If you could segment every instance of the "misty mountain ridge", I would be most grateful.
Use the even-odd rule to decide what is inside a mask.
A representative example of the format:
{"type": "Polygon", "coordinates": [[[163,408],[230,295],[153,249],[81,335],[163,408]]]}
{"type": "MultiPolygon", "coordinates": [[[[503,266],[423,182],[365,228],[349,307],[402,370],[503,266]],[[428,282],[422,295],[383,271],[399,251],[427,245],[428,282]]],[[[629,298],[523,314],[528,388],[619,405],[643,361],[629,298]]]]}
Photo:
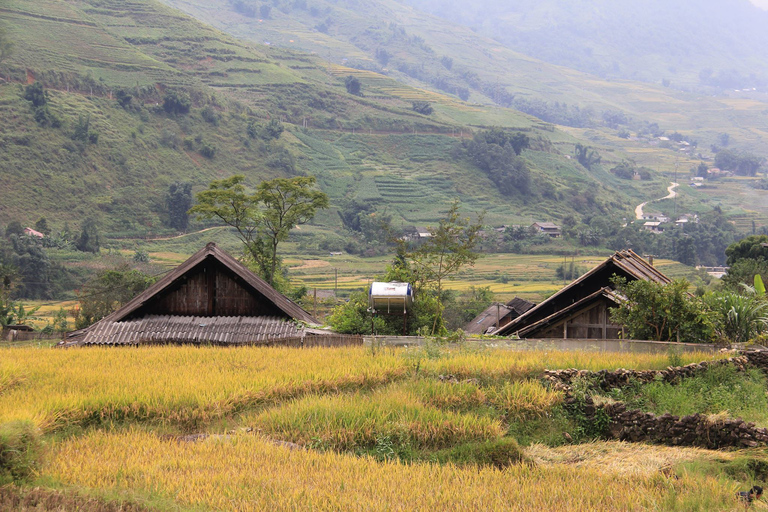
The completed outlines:
{"type": "Polygon", "coordinates": [[[767,79],[763,70],[768,64],[768,13],[746,0],[684,0],[673,3],[657,0],[639,2],[628,0],[586,0],[574,2],[563,2],[556,0],[537,0],[466,2],[454,0],[401,0],[406,4],[429,13],[471,28],[480,35],[491,37],[510,48],[543,60],[609,78],[622,78],[655,82],[670,81],[673,86],[690,87],[701,85],[712,85],[720,87],[743,87],[764,85],[767,79]]]}

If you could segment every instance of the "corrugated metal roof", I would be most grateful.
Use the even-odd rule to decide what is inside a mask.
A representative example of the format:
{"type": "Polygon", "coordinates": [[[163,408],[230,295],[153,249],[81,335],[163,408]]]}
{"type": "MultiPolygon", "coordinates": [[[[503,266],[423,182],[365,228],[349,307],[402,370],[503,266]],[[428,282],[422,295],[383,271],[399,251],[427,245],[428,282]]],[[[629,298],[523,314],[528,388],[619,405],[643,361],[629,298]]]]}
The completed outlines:
{"type": "Polygon", "coordinates": [[[515,297],[506,304],[507,307],[514,310],[519,316],[523,314],[534,307],[535,307],[535,303],[529,301],[519,297],[515,297]]]}
{"type": "Polygon", "coordinates": [[[490,327],[495,327],[498,320],[508,315],[513,310],[500,303],[493,303],[485,310],[462,328],[468,334],[485,334],[490,327]]]}
{"type": "Polygon", "coordinates": [[[300,337],[303,327],[298,326],[299,321],[311,326],[318,326],[319,322],[308,313],[256,275],[234,258],[220,249],[213,242],[207,245],[152,286],[119,309],[98,322],[84,329],[68,333],[64,345],[83,344],[132,344],[144,342],[174,342],[253,343],[276,337],[300,337]],[[127,320],[132,314],[206,260],[211,257],[243,280],[244,286],[252,288],[271,302],[290,319],[267,316],[222,316],[208,317],[149,315],[127,320]]]}
{"type": "Polygon", "coordinates": [[[100,321],[88,329],[70,333],[65,340],[65,345],[125,345],[149,343],[193,343],[240,344],[265,343],[273,339],[303,337],[306,333],[304,326],[296,322],[277,317],[201,317],[158,315],[151,315],[142,318],[124,321],[100,321]]]}
{"type": "MultiPolygon", "coordinates": [[[[544,318],[556,313],[556,311],[551,311],[553,304],[557,305],[562,296],[572,291],[576,295],[585,293],[579,290],[587,290],[585,295],[591,295],[596,290],[609,284],[607,277],[604,283],[593,283],[587,287],[588,281],[593,280],[595,276],[610,267],[625,273],[631,278],[651,281],[664,284],[668,284],[673,281],[633,251],[627,250],[618,251],[601,263],[551,296],[547,299],[501,328],[496,334],[501,335],[506,335],[514,333],[544,318]]],[[[580,297],[566,305],[561,305],[560,309],[580,300],[580,297]]]]}

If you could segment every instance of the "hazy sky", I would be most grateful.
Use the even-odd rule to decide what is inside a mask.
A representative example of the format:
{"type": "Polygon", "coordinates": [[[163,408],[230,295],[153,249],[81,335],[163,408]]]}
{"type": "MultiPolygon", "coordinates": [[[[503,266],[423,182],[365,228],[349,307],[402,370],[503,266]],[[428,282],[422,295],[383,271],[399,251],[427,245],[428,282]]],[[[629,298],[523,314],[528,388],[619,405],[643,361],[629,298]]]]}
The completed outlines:
{"type": "Polygon", "coordinates": [[[751,0],[752,3],[764,9],[767,9],[768,11],[768,0],[751,0]]]}

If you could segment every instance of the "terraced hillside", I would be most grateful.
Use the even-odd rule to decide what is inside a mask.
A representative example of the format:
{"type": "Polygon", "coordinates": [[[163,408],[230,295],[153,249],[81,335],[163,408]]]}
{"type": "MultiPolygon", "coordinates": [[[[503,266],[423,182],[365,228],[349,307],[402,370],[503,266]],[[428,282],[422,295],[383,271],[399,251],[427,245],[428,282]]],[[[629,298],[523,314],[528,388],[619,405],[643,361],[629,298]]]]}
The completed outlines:
{"type": "Polygon", "coordinates": [[[457,96],[466,95],[472,103],[512,106],[545,100],[560,124],[567,124],[591,109],[595,121],[601,125],[603,111],[621,111],[637,122],[656,122],[664,129],[694,135],[704,148],[715,141],[718,134],[727,130],[742,149],[758,147],[768,152],[768,124],[764,94],[741,92],[719,97],[684,92],[663,86],[620,79],[608,79],[548,63],[516,52],[467,28],[427,14],[396,0],[378,0],[361,3],[355,0],[316,0],[305,3],[278,2],[267,17],[249,15],[241,6],[257,5],[250,1],[211,0],[161,0],[166,4],[176,7],[241,38],[256,42],[311,51],[338,64],[384,73],[402,82],[457,96]]]}
{"type": "MultiPolygon", "coordinates": [[[[236,173],[245,173],[251,186],[265,178],[303,173],[315,174],[336,207],[347,198],[388,205],[398,224],[427,224],[436,220],[454,196],[461,198],[467,211],[487,210],[489,223],[506,224],[533,217],[559,218],[574,210],[560,199],[575,185],[598,192],[595,212],[624,214],[651,189],[663,191],[663,181],[624,184],[603,180],[566,157],[579,139],[518,111],[462,102],[454,97],[405,84],[381,74],[329,64],[316,55],[270,45],[245,43],[152,0],[76,0],[9,0],[0,11],[0,21],[15,46],[14,54],[0,65],[0,118],[0,141],[6,157],[0,164],[0,184],[7,193],[0,207],[0,224],[16,219],[29,224],[43,214],[56,226],[94,216],[111,235],[129,236],[164,230],[164,193],[173,181],[190,181],[198,191],[211,180],[236,173]],[[467,159],[451,153],[475,131],[492,125],[522,130],[539,142],[526,154],[536,187],[533,196],[499,194],[496,185],[467,159]],[[24,97],[24,88],[36,81],[46,85],[51,118],[35,121],[35,109],[24,97]],[[169,90],[190,95],[191,111],[171,113],[162,107],[169,90]],[[278,140],[266,140],[255,133],[271,119],[280,120],[286,129],[278,140]],[[343,81],[352,74],[363,84],[363,96],[347,94],[343,81]],[[431,102],[435,113],[423,116],[411,109],[413,100],[431,102]],[[89,141],[75,141],[76,127],[83,123],[95,136],[89,141]]],[[[339,231],[339,220],[333,209],[316,218],[323,230],[339,231]]],[[[622,159],[619,151],[605,161],[622,159]]]]}

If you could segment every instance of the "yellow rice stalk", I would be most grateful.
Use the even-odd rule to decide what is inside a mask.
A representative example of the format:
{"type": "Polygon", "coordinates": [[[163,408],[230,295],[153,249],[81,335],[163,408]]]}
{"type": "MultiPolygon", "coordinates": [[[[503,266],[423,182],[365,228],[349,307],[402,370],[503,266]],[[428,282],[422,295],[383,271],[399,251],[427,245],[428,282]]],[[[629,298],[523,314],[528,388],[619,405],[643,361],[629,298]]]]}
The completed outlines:
{"type": "MultiPolygon", "coordinates": [[[[213,347],[92,348],[69,350],[18,348],[1,351],[6,385],[0,396],[0,422],[34,419],[45,432],[76,424],[95,424],[114,421],[137,420],[177,425],[191,430],[204,423],[249,409],[280,403],[293,398],[315,393],[323,394],[375,388],[405,378],[414,371],[413,359],[388,351],[374,355],[364,347],[305,349],[243,347],[224,349],[213,347]]],[[[544,368],[578,367],[592,369],[625,367],[634,368],[663,368],[667,365],[666,355],[628,354],[581,354],[533,351],[489,350],[472,354],[457,351],[437,360],[423,360],[421,367],[426,375],[453,374],[461,378],[477,378],[482,381],[521,380],[538,377],[544,368]]],[[[711,355],[685,353],[686,362],[709,359],[711,355]]]]}
{"type": "Polygon", "coordinates": [[[542,385],[540,381],[526,380],[515,382],[506,382],[502,386],[493,388],[489,392],[489,398],[494,407],[504,413],[507,418],[542,417],[555,406],[563,402],[563,393],[549,390],[542,385]]]}
{"type": "Polygon", "coordinates": [[[55,446],[43,474],[69,485],[120,492],[128,489],[170,497],[183,506],[200,506],[216,510],[241,511],[272,510],[318,510],[466,511],[483,510],[545,511],[716,510],[744,510],[734,499],[734,487],[713,478],[684,476],[678,480],[642,472],[623,474],[598,463],[576,467],[566,464],[511,467],[502,471],[491,468],[459,468],[451,465],[415,464],[383,462],[326,452],[291,450],[273,445],[256,436],[240,435],[228,439],[186,443],[167,441],[140,431],[113,433],[97,431],[83,437],[63,441],[55,446]]]}

